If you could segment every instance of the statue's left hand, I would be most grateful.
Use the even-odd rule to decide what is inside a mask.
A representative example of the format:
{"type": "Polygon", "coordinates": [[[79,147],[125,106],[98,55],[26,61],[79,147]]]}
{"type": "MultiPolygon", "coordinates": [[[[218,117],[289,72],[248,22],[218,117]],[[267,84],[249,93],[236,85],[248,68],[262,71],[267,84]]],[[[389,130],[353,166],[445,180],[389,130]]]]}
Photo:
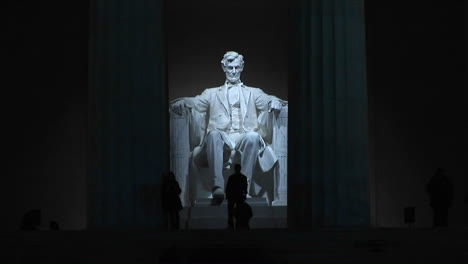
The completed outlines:
{"type": "Polygon", "coordinates": [[[280,111],[282,109],[282,105],[278,100],[274,100],[270,102],[269,112],[275,111],[273,110],[280,111]]]}
{"type": "Polygon", "coordinates": [[[182,115],[186,107],[186,104],[184,100],[179,100],[177,101],[171,105],[171,110],[175,113],[179,115],[182,115]]]}

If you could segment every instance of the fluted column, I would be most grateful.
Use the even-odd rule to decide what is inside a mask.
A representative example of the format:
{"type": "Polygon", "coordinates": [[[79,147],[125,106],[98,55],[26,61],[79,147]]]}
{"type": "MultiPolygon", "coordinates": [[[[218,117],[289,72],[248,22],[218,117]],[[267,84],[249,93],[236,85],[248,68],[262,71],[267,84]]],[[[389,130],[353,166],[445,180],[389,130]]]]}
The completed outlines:
{"type": "Polygon", "coordinates": [[[159,193],[161,174],[168,172],[168,121],[163,20],[163,0],[96,0],[91,2],[89,73],[88,174],[88,228],[160,228],[163,222],[160,208],[159,193]]]}
{"type": "Polygon", "coordinates": [[[368,226],[369,222],[367,105],[364,17],[363,0],[297,0],[293,9],[292,22],[294,33],[292,40],[290,70],[291,68],[289,129],[288,226],[293,227],[350,226],[368,226]]]}

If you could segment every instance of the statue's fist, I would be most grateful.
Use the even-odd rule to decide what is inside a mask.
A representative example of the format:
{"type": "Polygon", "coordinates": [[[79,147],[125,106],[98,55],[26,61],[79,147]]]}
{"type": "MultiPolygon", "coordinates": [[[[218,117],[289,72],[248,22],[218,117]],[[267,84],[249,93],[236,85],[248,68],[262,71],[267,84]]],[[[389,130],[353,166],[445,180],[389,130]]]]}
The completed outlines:
{"type": "Polygon", "coordinates": [[[175,113],[179,115],[182,115],[186,107],[186,104],[184,100],[180,100],[175,102],[171,105],[171,110],[175,113]]]}
{"type": "Polygon", "coordinates": [[[278,100],[274,100],[270,102],[269,112],[275,111],[273,110],[280,111],[282,109],[282,105],[278,100]]]}

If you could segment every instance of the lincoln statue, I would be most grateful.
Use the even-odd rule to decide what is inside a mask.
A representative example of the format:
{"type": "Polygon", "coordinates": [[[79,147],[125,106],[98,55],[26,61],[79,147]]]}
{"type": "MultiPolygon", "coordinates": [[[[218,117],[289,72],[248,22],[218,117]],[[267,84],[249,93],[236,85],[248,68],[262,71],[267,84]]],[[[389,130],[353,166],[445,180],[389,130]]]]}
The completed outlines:
{"type": "Polygon", "coordinates": [[[177,114],[181,114],[188,110],[198,113],[199,120],[192,120],[194,127],[190,129],[190,134],[198,134],[199,141],[192,151],[193,162],[196,166],[208,168],[207,173],[203,176],[211,189],[213,198],[224,198],[225,181],[223,175],[223,169],[229,169],[234,162],[239,162],[242,169],[241,173],[247,177],[250,192],[252,177],[257,165],[264,172],[268,171],[273,168],[277,160],[274,150],[270,147],[273,115],[288,103],[274,96],[264,93],[261,89],[247,86],[241,80],[241,74],[244,68],[244,60],[242,55],[233,51],[228,51],[220,62],[226,77],[225,83],[221,86],[204,90],[202,94],[192,97],[179,98],[170,103],[171,110],[177,114]]]}

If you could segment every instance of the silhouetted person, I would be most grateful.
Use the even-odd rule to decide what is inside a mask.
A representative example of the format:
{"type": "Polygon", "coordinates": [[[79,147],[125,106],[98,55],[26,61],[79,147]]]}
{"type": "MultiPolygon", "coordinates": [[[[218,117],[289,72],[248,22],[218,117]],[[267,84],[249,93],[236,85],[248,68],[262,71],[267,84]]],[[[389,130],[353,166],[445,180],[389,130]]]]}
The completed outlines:
{"type": "Polygon", "coordinates": [[[250,205],[244,201],[245,202],[238,203],[236,206],[235,211],[236,229],[250,229],[249,224],[249,222],[253,214],[252,213],[252,209],[250,205]]]}
{"type": "Polygon", "coordinates": [[[53,231],[57,231],[61,229],[60,228],[59,225],[57,221],[50,221],[49,224],[49,229],[53,231]]]}
{"type": "Polygon", "coordinates": [[[228,228],[234,228],[234,208],[239,204],[246,200],[247,188],[248,184],[247,181],[247,177],[241,173],[241,165],[236,163],[235,168],[235,173],[229,177],[226,187],[226,198],[228,202],[228,228]]]}
{"type": "Polygon", "coordinates": [[[173,172],[169,172],[166,176],[163,182],[162,189],[162,206],[164,211],[168,213],[169,219],[170,229],[179,229],[180,222],[179,219],[179,212],[182,208],[182,204],[179,196],[181,193],[181,189],[177,181],[173,172]]]}
{"type": "Polygon", "coordinates": [[[31,210],[25,213],[22,220],[20,228],[20,230],[27,231],[32,231],[37,230],[38,226],[40,226],[42,218],[41,215],[41,211],[37,209],[33,210],[31,210]]]}
{"type": "Polygon", "coordinates": [[[430,200],[430,204],[433,210],[433,223],[434,227],[444,227],[448,226],[448,208],[452,205],[453,195],[453,187],[451,182],[445,174],[443,168],[438,168],[435,174],[429,181],[426,186],[426,191],[429,196],[430,200]]]}

